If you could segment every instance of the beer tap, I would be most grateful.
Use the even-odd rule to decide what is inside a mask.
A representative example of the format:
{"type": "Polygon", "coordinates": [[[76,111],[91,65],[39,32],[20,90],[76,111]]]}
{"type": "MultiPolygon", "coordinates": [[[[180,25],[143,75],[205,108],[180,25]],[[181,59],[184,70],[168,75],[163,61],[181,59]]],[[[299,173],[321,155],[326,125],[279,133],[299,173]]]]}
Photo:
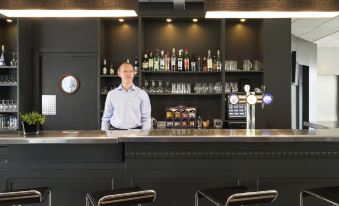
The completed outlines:
{"type": "Polygon", "coordinates": [[[265,92],[265,87],[263,87],[263,92],[262,90],[261,94],[256,94],[256,92],[254,91],[250,92],[250,88],[249,84],[244,86],[245,95],[230,94],[229,99],[229,103],[232,104],[236,104],[240,103],[242,104],[246,104],[246,129],[255,129],[255,104],[262,104],[262,108],[264,108],[264,105],[268,105],[272,103],[274,97],[270,94],[265,92]]]}

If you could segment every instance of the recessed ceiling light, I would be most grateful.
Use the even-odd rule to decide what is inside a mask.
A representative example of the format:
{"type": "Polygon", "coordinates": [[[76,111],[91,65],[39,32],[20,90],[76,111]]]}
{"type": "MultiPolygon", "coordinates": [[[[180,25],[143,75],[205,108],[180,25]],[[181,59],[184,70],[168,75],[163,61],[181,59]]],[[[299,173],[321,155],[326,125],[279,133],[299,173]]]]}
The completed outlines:
{"type": "Polygon", "coordinates": [[[288,12],[266,11],[207,11],[205,17],[206,18],[321,18],[336,17],[339,13],[339,12],[306,12],[308,11],[302,12],[288,12]]]}
{"type": "Polygon", "coordinates": [[[120,22],[124,22],[124,19],[120,18],[119,19],[118,21],[120,22]]]}
{"type": "Polygon", "coordinates": [[[167,17],[166,22],[170,23],[171,21],[172,23],[172,19],[168,18],[167,17]]]}
{"type": "Polygon", "coordinates": [[[0,13],[8,17],[133,17],[137,16],[135,10],[0,10],[0,13]]]}
{"type": "Polygon", "coordinates": [[[193,18],[192,21],[194,22],[198,22],[198,19],[197,18],[193,18]]]}
{"type": "Polygon", "coordinates": [[[12,23],[14,21],[11,19],[6,19],[7,22],[12,23]]]}
{"type": "Polygon", "coordinates": [[[246,22],[246,19],[242,18],[241,20],[240,18],[240,22],[246,22]]]}

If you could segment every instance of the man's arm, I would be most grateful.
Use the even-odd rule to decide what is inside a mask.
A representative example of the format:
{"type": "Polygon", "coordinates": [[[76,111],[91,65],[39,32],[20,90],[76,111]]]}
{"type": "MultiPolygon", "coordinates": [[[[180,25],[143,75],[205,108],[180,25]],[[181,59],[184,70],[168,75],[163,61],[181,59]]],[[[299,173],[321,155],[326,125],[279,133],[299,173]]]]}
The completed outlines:
{"type": "Polygon", "coordinates": [[[151,129],[151,106],[149,97],[146,92],[143,91],[141,105],[141,117],[142,129],[151,129]]]}
{"type": "Polygon", "coordinates": [[[114,109],[112,103],[110,99],[111,99],[111,93],[109,92],[106,98],[104,112],[102,118],[101,126],[101,130],[108,130],[110,127],[110,120],[113,115],[113,111],[114,109]]]}

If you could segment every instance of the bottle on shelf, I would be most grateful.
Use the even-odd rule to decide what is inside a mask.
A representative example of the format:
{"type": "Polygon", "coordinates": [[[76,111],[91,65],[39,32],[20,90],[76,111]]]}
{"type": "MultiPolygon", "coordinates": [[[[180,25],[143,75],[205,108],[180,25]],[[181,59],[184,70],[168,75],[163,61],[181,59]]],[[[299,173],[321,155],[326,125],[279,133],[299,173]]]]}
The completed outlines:
{"type": "Polygon", "coordinates": [[[197,71],[197,64],[195,56],[195,54],[193,54],[191,60],[190,64],[191,66],[191,71],[197,71]]]}
{"type": "Polygon", "coordinates": [[[211,70],[216,71],[217,69],[217,59],[215,55],[213,58],[213,69],[211,70]]]}
{"type": "Polygon", "coordinates": [[[11,62],[10,60],[10,65],[13,66],[17,66],[17,62],[18,63],[16,58],[16,54],[14,51],[12,54],[13,56],[11,62]]]}
{"type": "Polygon", "coordinates": [[[220,55],[220,50],[217,50],[217,71],[221,71],[222,65],[220,55]]]}
{"type": "Polygon", "coordinates": [[[178,64],[177,70],[179,71],[183,71],[183,61],[182,52],[182,48],[181,50],[180,48],[179,53],[177,60],[177,66],[178,64]]]}
{"type": "Polygon", "coordinates": [[[202,71],[202,63],[201,58],[202,57],[198,56],[196,65],[197,71],[202,71]]]}
{"type": "Polygon", "coordinates": [[[164,52],[162,49],[161,51],[159,60],[160,70],[163,71],[165,70],[165,61],[164,52]]]}
{"type": "Polygon", "coordinates": [[[130,63],[130,61],[128,57],[126,60],[126,63],[130,63]]]}
{"type": "Polygon", "coordinates": [[[205,71],[203,72],[208,71],[207,62],[207,58],[205,57],[203,57],[202,67],[202,71],[205,71]]]}
{"type": "Polygon", "coordinates": [[[186,47],[184,55],[184,71],[190,71],[190,61],[188,49],[186,47]]]}
{"type": "Polygon", "coordinates": [[[160,63],[159,60],[160,60],[159,57],[159,50],[156,50],[155,57],[154,55],[154,59],[153,63],[154,61],[153,70],[155,71],[159,71],[160,64],[158,63],[160,63]]]}
{"type": "Polygon", "coordinates": [[[213,61],[211,56],[211,52],[212,51],[208,50],[207,65],[207,71],[212,71],[213,67],[213,61]]]}
{"type": "Polygon", "coordinates": [[[0,64],[0,66],[6,66],[5,59],[5,46],[3,45],[2,44],[1,49],[0,64]]]}
{"type": "Polygon", "coordinates": [[[170,71],[176,71],[177,70],[176,67],[176,61],[177,63],[175,48],[172,49],[172,54],[170,60],[170,71]]]}
{"type": "Polygon", "coordinates": [[[115,71],[114,73],[114,65],[113,64],[114,60],[112,58],[110,67],[109,71],[109,73],[110,75],[114,75],[115,71]]]}
{"type": "Polygon", "coordinates": [[[168,51],[166,51],[165,56],[165,71],[169,71],[170,69],[170,59],[168,51]]]}
{"type": "Polygon", "coordinates": [[[202,118],[199,116],[198,115],[197,122],[197,127],[198,129],[202,129],[203,128],[202,125],[202,118]]]}
{"type": "Polygon", "coordinates": [[[138,57],[135,57],[134,64],[134,69],[135,75],[137,75],[139,71],[138,72],[139,68],[139,64],[138,57]]]}
{"type": "Polygon", "coordinates": [[[148,57],[147,50],[144,54],[142,65],[142,70],[148,70],[149,63],[148,62],[148,57]]]}
{"type": "Polygon", "coordinates": [[[153,54],[151,51],[149,56],[148,63],[148,69],[151,71],[155,70],[154,69],[154,63],[153,54]]]}
{"type": "Polygon", "coordinates": [[[103,61],[102,73],[103,75],[107,75],[107,62],[105,58],[103,61]]]}

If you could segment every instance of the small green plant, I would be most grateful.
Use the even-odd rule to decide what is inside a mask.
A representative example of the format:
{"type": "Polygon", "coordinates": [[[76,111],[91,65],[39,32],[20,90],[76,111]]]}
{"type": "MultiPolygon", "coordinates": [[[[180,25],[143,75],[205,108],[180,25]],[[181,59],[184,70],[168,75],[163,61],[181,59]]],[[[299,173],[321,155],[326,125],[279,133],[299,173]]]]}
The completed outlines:
{"type": "Polygon", "coordinates": [[[24,122],[25,122],[30,125],[35,124],[40,124],[40,125],[44,124],[45,120],[45,116],[44,116],[37,112],[33,111],[33,112],[22,114],[20,114],[20,119],[24,122]]]}

